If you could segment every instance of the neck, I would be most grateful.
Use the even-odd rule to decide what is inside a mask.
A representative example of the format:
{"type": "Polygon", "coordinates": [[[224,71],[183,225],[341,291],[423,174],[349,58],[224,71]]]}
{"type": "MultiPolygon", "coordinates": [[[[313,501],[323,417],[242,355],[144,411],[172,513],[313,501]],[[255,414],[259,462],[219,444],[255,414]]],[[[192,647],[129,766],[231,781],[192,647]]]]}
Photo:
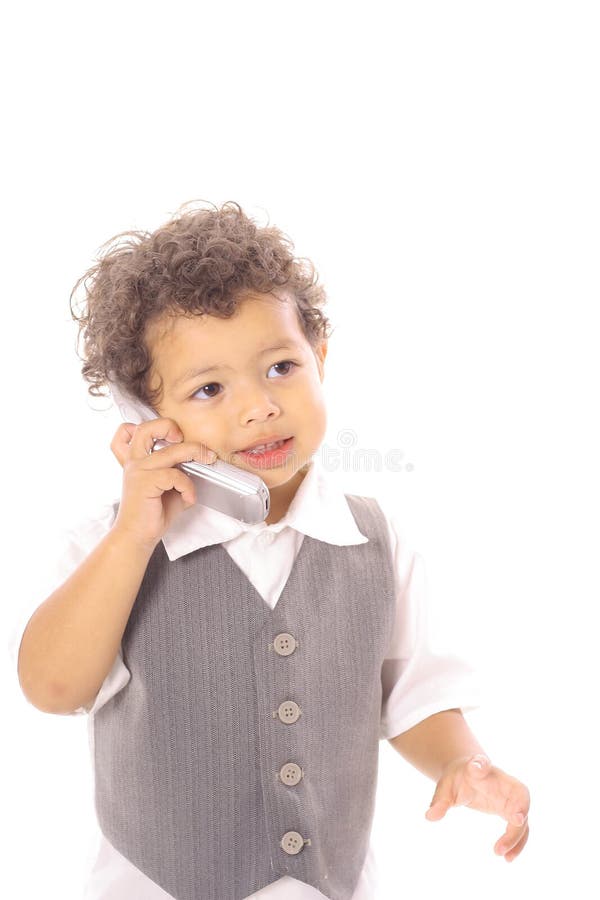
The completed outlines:
{"type": "Polygon", "coordinates": [[[300,469],[296,473],[290,480],[283,484],[270,490],[270,506],[268,515],[264,522],[267,524],[273,524],[279,521],[285,516],[298,489],[309,469],[309,464],[307,463],[300,469]]]}

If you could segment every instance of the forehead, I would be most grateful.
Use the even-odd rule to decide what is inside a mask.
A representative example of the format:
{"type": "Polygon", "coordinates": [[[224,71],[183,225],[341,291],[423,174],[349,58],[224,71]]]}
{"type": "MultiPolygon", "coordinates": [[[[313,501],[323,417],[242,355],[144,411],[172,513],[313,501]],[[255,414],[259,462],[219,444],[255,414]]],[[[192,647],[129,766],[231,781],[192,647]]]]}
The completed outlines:
{"type": "Polygon", "coordinates": [[[223,363],[242,350],[252,356],[252,348],[264,345],[266,340],[273,338],[307,344],[301,327],[295,302],[288,295],[282,294],[282,299],[268,294],[247,294],[240,302],[234,314],[228,318],[207,314],[165,314],[147,325],[146,340],[154,363],[160,369],[183,368],[187,361],[200,362],[205,357],[223,363]]]}

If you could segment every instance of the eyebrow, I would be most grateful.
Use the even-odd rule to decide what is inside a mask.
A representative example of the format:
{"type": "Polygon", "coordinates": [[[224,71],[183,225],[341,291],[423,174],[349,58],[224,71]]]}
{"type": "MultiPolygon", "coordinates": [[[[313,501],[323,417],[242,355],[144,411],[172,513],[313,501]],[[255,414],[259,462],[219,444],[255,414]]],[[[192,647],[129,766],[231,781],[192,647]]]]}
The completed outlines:
{"type": "MultiPolygon", "coordinates": [[[[230,369],[231,367],[224,365],[215,364],[207,367],[190,369],[180,375],[173,383],[173,389],[203,374],[221,369],[230,369]]],[[[294,344],[284,344],[273,346],[263,349],[257,354],[257,358],[268,353],[280,350],[296,350],[299,348],[294,344]]]]}

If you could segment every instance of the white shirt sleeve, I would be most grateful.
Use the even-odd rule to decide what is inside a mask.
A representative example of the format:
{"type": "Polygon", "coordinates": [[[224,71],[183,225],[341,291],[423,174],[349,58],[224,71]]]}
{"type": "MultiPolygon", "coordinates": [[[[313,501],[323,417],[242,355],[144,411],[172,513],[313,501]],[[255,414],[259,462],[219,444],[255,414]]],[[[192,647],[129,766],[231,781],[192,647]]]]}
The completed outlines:
{"type": "Polygon", "coordinates": [[[423,557],[412,550],[395,518],[386,513],[393,564],[396,593],[396,615],[392,638],[382,668],[382,705],[380,729],[380,739],[389,739],[409,729],[429,716],[447,709],[457,708],[466,711],[480,707],[481,691],[475,669],[456,655],[436,653],[431,645],[428,624],[426,572],[423,557]]]}
{"type": "MultiPolygon", "coordinates": [[[[41,555],[32,571],[25,573],[18,596],[19,608],[12,620],[8,648],[19,689],[18,674],[18,655],[24,632],[34,612],[76,569],[109,531],[114,522],[115,506],[111,503],[102,506],[96,515],[87,516],[74,527],[58,529],[57,533],[46,540],[41,555]]],[[[73,714],[93,713],[130,679],[130,674],[124,665],[120,647],[114,664],[92,706],[78,708],[73,714]]]]}

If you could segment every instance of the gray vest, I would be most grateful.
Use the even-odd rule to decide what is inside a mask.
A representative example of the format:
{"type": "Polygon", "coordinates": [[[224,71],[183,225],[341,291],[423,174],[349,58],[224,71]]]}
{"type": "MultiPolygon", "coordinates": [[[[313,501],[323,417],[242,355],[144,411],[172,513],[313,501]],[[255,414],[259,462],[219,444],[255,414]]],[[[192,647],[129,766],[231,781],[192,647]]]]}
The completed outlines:
{"type": "Polygon", "coordinates": [[[369,542],[350,546],[333,545],[305,536],[277,605],[271,610],[221,544],[204,547],[170,562],[160,540],[149,562],[123,636],[123,658],[132,678],[94,717],[96,810],[101,831],[118,851],[177,900],[241,900],[285,875],[304,881],[333,900],[351,900],[367,854],[375,804],[382,690],[381,670],[396,613],[393,570],[385,519],[375,498],[345,495],[357,524],[369,542]]]}

